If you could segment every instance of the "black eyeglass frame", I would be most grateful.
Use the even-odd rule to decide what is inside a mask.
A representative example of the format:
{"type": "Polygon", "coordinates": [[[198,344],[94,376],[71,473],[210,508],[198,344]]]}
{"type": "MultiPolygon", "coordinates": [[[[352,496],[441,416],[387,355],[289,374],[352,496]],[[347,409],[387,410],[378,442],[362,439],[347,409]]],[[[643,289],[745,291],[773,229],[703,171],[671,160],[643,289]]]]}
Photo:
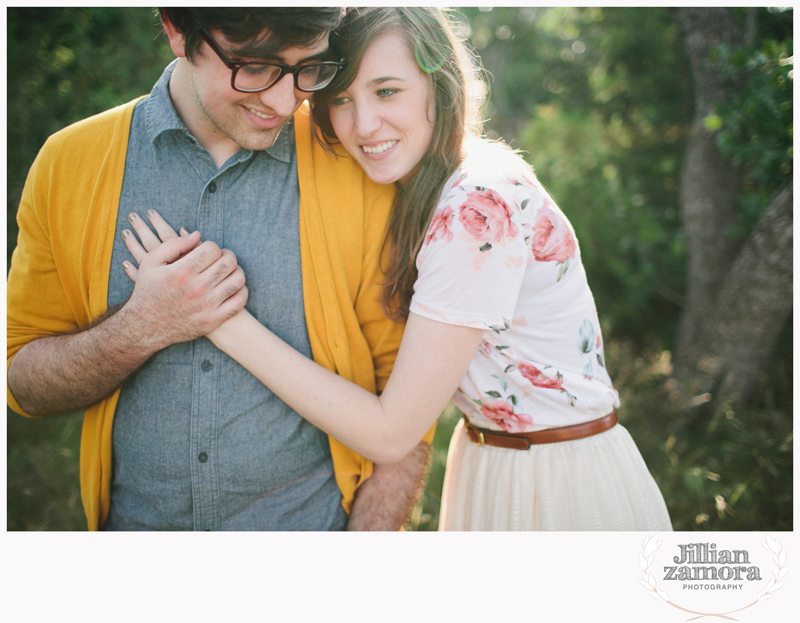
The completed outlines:
{"type": "Polygon", "coordinates": [[[335,77],[338,70],[346,66],[347,60],[343,57],[338,61],[314,61],[309,63],[293,66],[277,62],[257,61],[235,61],[229,58],[219,45],[202,25],[198,22],[201,36],[215,52],[226,66],[232,71],[231,78],[231,88],[238,92],[249,93],[257,93],[267,90],[275,85],[287,74],[292,73],[295,88],[302,92],[310,93],[324,89],[335,77]],[[276,67],[280,70],[276,78],[266,87],[252,90],[237,88],[235,84],[236,75],[241,68],[248,65],[267,65],[276,67]],[[308,89],[300,87],[298,83],[298,72],[305,69],[320,66],[335,66],[337,71],[333,75],[330,81],[316,88],[308,89]]]}

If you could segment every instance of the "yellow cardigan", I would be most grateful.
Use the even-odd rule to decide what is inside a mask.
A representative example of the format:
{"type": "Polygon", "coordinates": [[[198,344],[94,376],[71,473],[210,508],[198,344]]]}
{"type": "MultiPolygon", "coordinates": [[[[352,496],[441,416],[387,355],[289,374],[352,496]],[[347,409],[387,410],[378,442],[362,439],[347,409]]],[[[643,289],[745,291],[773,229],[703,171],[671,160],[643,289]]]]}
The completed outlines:
{"type": "MultiPolygon", "coordinates": [[[[21,230],[8,279],[8,318],[7,367],[18,349],[37,338],[61,334],[85,325],[106,311],[110,264],[132,112],[137,100],[70,126],[50,137],[29,172],[17,218],[21,230]]],[[[300,194],[300,239],[305,312],[314,361],[373,392],[384,389],[402,337],[402,326],[387,320],[378,304],[379,265],[394,189],[372,183],[350,157],[334,158],[313,140],[307,104],[294,117],[300,194]]],[[[81,442],[80,467],[82,498],[90,531],[100,528],[109,512],[110,496],[112,421],[120,390],[85,411],[81,442]]],[[[357,487],[372,474],[372,463],[331,438],[330,443],[337,483],[342,492],[344,509],[349,512],[357,487]]],[[[11,393],[7,390],[8,405],[25,416],[11,393]]]]}

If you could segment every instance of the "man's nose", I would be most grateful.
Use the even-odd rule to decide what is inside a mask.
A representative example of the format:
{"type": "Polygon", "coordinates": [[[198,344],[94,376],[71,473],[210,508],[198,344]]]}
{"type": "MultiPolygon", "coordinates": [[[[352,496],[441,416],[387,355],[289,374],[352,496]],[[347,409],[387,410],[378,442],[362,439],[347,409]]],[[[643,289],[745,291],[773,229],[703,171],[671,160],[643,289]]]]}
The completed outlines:
{"type": "Polygon", "coordinates": [[[301,99],[305,99],[304,94],[295,90],[294,83],[294,76],[291,74],[286,74],[276,83],[267,90],[260,92],[260,98],[263,104],[272,109],[278,116],[289,117],[294,111],[296,106],[301,99]]]}

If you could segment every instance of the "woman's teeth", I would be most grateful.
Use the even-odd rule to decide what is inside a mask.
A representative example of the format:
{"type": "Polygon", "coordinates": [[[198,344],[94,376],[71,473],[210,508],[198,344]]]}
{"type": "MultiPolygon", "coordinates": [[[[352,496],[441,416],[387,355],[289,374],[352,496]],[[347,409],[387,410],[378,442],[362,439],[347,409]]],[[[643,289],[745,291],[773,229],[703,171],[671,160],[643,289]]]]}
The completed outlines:
{"type": "Polygon", "coordinates": [[[389,141],[385,143],[372,147],[362,146],[362,148],[366,153],[373,154],[379,154],[387,150],[395,145],[399,141],[395,140],[393,141],[389,141]]]}

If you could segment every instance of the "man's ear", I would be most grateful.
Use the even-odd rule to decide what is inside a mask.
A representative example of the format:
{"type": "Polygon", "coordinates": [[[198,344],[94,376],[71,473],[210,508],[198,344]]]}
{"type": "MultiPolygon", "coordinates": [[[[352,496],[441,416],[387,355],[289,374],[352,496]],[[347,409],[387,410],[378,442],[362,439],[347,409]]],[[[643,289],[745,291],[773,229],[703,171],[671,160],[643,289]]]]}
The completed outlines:
{"type": "Polygon", "coordinates": [[[184,58],[186,56],[185,51],[185,39],[183,33],[174,26],[169,19],[166,12],[162,12],[161,16],[163,28],[170,43],[171,48],[175,55],[180,58],[184,58]]]}

